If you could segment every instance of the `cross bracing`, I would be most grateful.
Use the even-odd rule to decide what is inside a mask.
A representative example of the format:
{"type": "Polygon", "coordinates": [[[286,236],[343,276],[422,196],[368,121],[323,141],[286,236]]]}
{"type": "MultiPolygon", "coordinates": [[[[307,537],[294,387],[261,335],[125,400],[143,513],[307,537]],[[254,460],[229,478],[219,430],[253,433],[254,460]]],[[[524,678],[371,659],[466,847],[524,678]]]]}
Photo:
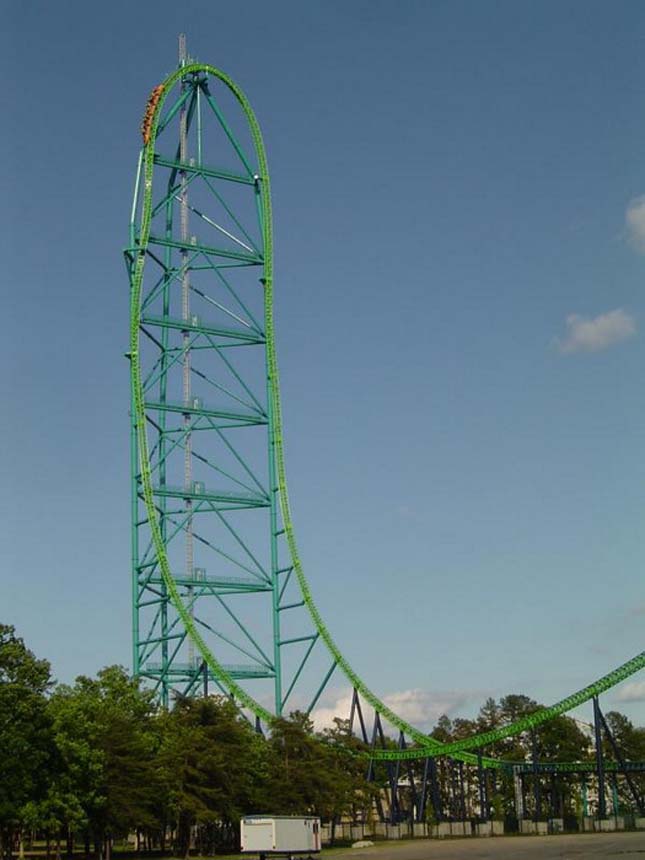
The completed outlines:
{"type": "Polygon", "coordinates": [[[193,68],[176,78],[176,93],[164,106],[153,140],[141,155],[126,259],[134,288],[140,270],[135,349],[139,386],[133,385],[132,479],[133,559],[133,657],[135,672],[153,682],[163,703],[169,704],[175,691],[229,690],[226,681],[256,682],[258,698],[271,702],[270,713],[280,713],[288,702],[305,708],[307,703],[294,695],[296,684],[314,667],[313,646],[318,638],[293,579],[278,498],[265,323],[265,243],[260,168],[252,144],[224,114],[211,75],[193,68]],[[204,647],[217,654],[218,670],[203,658],[204,647]],[[156,174],[153,188],[146,172],[153,163],[156,174]],[[147,457],[141,462],[143,433],[147,457]]]}

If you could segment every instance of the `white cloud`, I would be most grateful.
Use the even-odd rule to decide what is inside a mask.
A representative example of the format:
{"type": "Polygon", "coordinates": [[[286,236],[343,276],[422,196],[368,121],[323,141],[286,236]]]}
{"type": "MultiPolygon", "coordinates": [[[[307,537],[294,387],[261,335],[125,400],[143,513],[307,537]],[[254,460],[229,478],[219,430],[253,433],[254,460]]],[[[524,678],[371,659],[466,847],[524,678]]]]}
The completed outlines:
{"type": "MultiPolygon", "coordinates": [[[[466,705],[474,698],[480,699],[483,691],[429,691],[416,688],[392,693],[382,696],[382,701],[399,716],[422,731],[429,731],[442,714],[450,714],[466,705]]],[[[328,704],[314,710],[312,716],[316,730],[331,726],[334,718],[348,719],[350,714],[352,695],[351,689],[335,692],[335,700],[331,700],[328,704]]],[[[361,702],[364,717],[370,732],[373,715],[371,708],[361,702]]]]}
{"type": "Polygon", "coordinates": [[[564,340],[557,339],[557,344],[560,352],[567,354],[584,351],[589,352],[595,352],[605,349],[634,335],[636,331],[635,319],[622,309],[618,308],[593,318],[585,318],[576,314],[569,315],[566,319],[567,332],[564,340]]]}
{"type": "Polygon", "coordinates": [[[645,254],[645,195],[632,199],[628,205],[625,216],[625,221],[628,233],[629,239],[634,248],[640,252],[645,254]]]}
{"type": "Polygon", "coordinates": [[[324,728],[332,727],[334,718],[348,719],[350,714],[351,706],[352,694],[351,690],[346,692],[337,693],[337,698],[326,706],[318,707],[311,713],[315,728],[318,732],[324,728]]]}
{"type": "Polygon", "coordinates": [[[620,689],[615,697],[615,701],[622,702],[636,702],[645,701],[645,681],[639,682],[631,682],[626,684],[620,689]]]}

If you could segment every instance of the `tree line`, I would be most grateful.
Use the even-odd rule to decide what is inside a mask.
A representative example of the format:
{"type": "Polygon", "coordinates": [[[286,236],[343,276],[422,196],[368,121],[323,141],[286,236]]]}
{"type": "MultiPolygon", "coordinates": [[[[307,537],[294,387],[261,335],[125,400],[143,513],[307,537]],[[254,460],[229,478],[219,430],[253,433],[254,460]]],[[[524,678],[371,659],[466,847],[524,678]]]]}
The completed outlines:
{"type": "MultiPolygon", "coordinates": [[[[368,821],[382,803],[391,776],[382,762],[369,771],[366,766],[368,745],[351,733],[348,721],[337,719],[333,727],[316,732],[309,716],[298,712],[274,722],[267,738],[257,732],[226,696],[176,700],[171,710],[160,709],[152,692],[144,688],[121,667],[106,667],[94,678],[78,677],[73,685],[53,683],[49,661],[35,657],[11,626],[0,624],[0,855],[10,860],[35,833],[46,841],[46,856],[71,857],[75,851],[109,860],[113,843],[134,834],[137,851],[153,850],[187,857],[192,844],[201,856],[238,845],[238,823],[243,814],[316,814],[325,822],[368,821]]],[[[440,740],[451,740],[513,721],[538,705],[524,696],[507,696],[498,703],[489,698],[475,720],[453,720],[442,716],[432,734],[440,740]]],[[[537,741],[542,760],[577,760],[591,757],[589,737],[565,716],[539,727],[537,741]]],[[[628,758],[645,760],[645,730],[634,728],[622,714],[608,714],[628,758]]],[[[518,761],[531,754],[525,737],[504,740],[486,753],[518,761]]],[[[512,804],[512,787],[501,777],[490,796],[503,810],[512,804]]],[[[439,760],[440,789],[448,810],[452,801],[449,763],[439,760]]],[[[413,763],[414,772],[419,780],[422,762],[413,763]]]]}
{"type": "Polygon", "coordinates": [[[73,685],[53,684],[49,662],[35,657],[10,626],[0,625],[0,842],[2,856],[9,859],[30,832],[44,836],[48,854],[72,856],[75,848],[108,860],[113,842],[135,833],[138,851],[153,848],[185,857],[195,836],[200,856],[237,845],[237,825],[242,815],[255,813],[296,814],[314,812],[328,821],[358,814],[357,807],[366,808],[375,789],[366,779],[365,760],[356,754],[362,745],[348,733],[341,721],[332,728],[316,733],[309,716],[298,712],[273,724],[269,738],[258,734],[226,696],[177,700],[169,712],[158,707],[151,691],[142,688],[121,666],[102,669],[95,678],[79,677],[73,685]]]}

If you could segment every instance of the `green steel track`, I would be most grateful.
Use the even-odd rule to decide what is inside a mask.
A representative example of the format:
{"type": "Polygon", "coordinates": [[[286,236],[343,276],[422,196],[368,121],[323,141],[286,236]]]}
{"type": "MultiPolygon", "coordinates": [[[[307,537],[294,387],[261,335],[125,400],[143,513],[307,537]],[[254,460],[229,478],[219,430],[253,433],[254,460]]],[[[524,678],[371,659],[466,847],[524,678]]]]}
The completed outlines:
{"type": "MultiPolygon", "coordinates": [[[[278,493],[285,535],[293,567],[302,596],[318,636],[325,644],[332,658],[332,670],[338,668],[361,697],[385,720],[419,746],[407,749],[372,751],[374,759],[410,759],[446,755],[471,763],[478,762],[478,756],[471,752],[531,729],[578,706],[619,683],[645,666],[645,651],[598,680],[579,691],[510,725],[447,744],[440,743],[409,724],[390,709],[366,686],[337,647],[314,602],[298,552],[291,515],[287,488],[273,310],[273,236],[270,182],[264,145],[258,121],[244,93],[226,74],[207,64],[189,63],[166,78],[152,116],[149,138],[142,151],[143,191],[139,233],[129,251],[132,261],[130,277],[131,299],[130,357],[133,419],[138,446],[141,490],[160,571],[168,595],[187,633],[214,677],[239,705],[270,725],[276,716],[249,694],[216,658],[199,631],[183,599],[170,567],[155,501],[146,418],[139,340],[142,317],[142,283],[148,248],[151,239],[152,191],[155,166],[155,144],[162,107],[171,88],[186,76],[195,73],[209,75],[223,83],[239,103],[248,124],[257,157],[263,245],[264,314],[269,398],[269,438],[274,457],[278,493]]],[[[484,756],[484,766],[499,767],[509,764],[484,756]]]]}

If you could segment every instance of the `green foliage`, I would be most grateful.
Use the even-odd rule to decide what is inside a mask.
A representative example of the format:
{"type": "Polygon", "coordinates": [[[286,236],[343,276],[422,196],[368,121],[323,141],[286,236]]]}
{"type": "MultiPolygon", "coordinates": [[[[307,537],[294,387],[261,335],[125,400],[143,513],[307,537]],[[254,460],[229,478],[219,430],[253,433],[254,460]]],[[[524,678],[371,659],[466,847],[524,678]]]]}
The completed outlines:
{"type": "Polygon", "coordinates": [[[180,700],[172,712],[161,716],[158,722],[161,740],[157,758],[162,785],[161,802],[157,808],[162,821],[175,823],[175,848],[184,855],[189,847],[190,828],[195,825],[213,825],[224,834],[230,834],[242,815],[258,807],[264,799],[256,775],[267,772],[265,745],[226,697],[208,699],[180,700]]]}
{"type": "MultiPolygon", "coordinates": [[[[605,719],[624,760],[639,761],[645,760],[645,729],[634,726],[627,717],[615,711],[610,711],[605,715],[605,719]]],[[[616,784],[617,796],[621,811],[633,809],[635,800],[628,785],[623,781],[616,784]]],[[[645,777],[641,774],[632,774],[632,781],[641,797],[645,797],[645,777]]],[[[603,744],[605,755],[614,759],[614,749],[605,737],[603,744]]]]}
{"type": "MultiPolygon", "coordinates": [[[[525,733],[497,742],[486,749],[486,754],[510,761],[530,761],[536,752],[540,761],[588,761],[591,756],[590,738],[578,726],[573,719],[566,716],[559,716],[537,727],[534,733],[525,733]]],[[[475,721],[459,719],[452,722],[444,715],[439,720],[431,735],[439,740],[447,742],[501,727],[514,722],[541,708],[537,702],[523,694],[510,694],[496,701],[489,697],[483,704],[475,721]]],[[[490,795],[491,813],[497,820],[514,813],[515,795],[512,775],[501,771],[495,778],[495,789],[490,795]]],[[[561,775],[558,779],[561,805],[566,813],[575,811],[577,792],[575,776],[561,775]]],[[[442,795],[446,801],[450,794],[449,786],[443,784],[442,795]]],[[[476,786],[471,786],[475,805],[478,804],[476,786]]],[[[550,787],[543,777],[545,794],[550,787]]]]}
{"type": "Polygon", "coordinates": [[[367,808],[373,789],[365,780],[365,760],[357,754],[363,747],[362,743],[349,733],[348,722],[337,719],[333,728],[324,730],[321,734],[314,733],[312,721],[306,714],[296,712],[288,719],[281,719],[274,724],[269,742],[271,753],[268,787],[272,810],[277,814],[319,814],[324,821],[335,821],[345,814],[354,818],[358,810],[367,808]]]}
{"type": "MultiPolygon", "coordinates": [[[[636,728],[627,717],[615,711],[610,711],[604,716],[623,757],[628,760],[639,761],[645,760],[645,728],[636,728]]],[[[611,748],[607,743],[605,748],[608,755],[612,754],[611,748]]]]}
{"type": "Polygon", "coordinates": [[[45,694],[51,686],[50,667],[47,661],[37,659],[20,638],[16,636],[14,627],[0,624],[0,849],[5,856],[10,853],[14,834],[32,808],[44,802],[48,789],[48,774],[55,754],[45,694]]]}
{"type": "Polygon", "coordinates": [[[68,799],[67,805],[62,804],[60,823],[73,830],[85,824],[100,852],[106,838],[124,834],[136,826],[154,826],[155,820],[152,810],[157,796],[159,782],[154,761],[154,754],[158,745],[158,734],[153,723],[154,710],[150,693],[141,691],[137,682],[129,678],[125,670],[120,667],[110,667],[101,671],[96,679],[79,677],[73,687],[61,685],[52,695],[49,706],[55,741],[62,765],[61,770],[54,782],[57,795],[68,799]]]}

